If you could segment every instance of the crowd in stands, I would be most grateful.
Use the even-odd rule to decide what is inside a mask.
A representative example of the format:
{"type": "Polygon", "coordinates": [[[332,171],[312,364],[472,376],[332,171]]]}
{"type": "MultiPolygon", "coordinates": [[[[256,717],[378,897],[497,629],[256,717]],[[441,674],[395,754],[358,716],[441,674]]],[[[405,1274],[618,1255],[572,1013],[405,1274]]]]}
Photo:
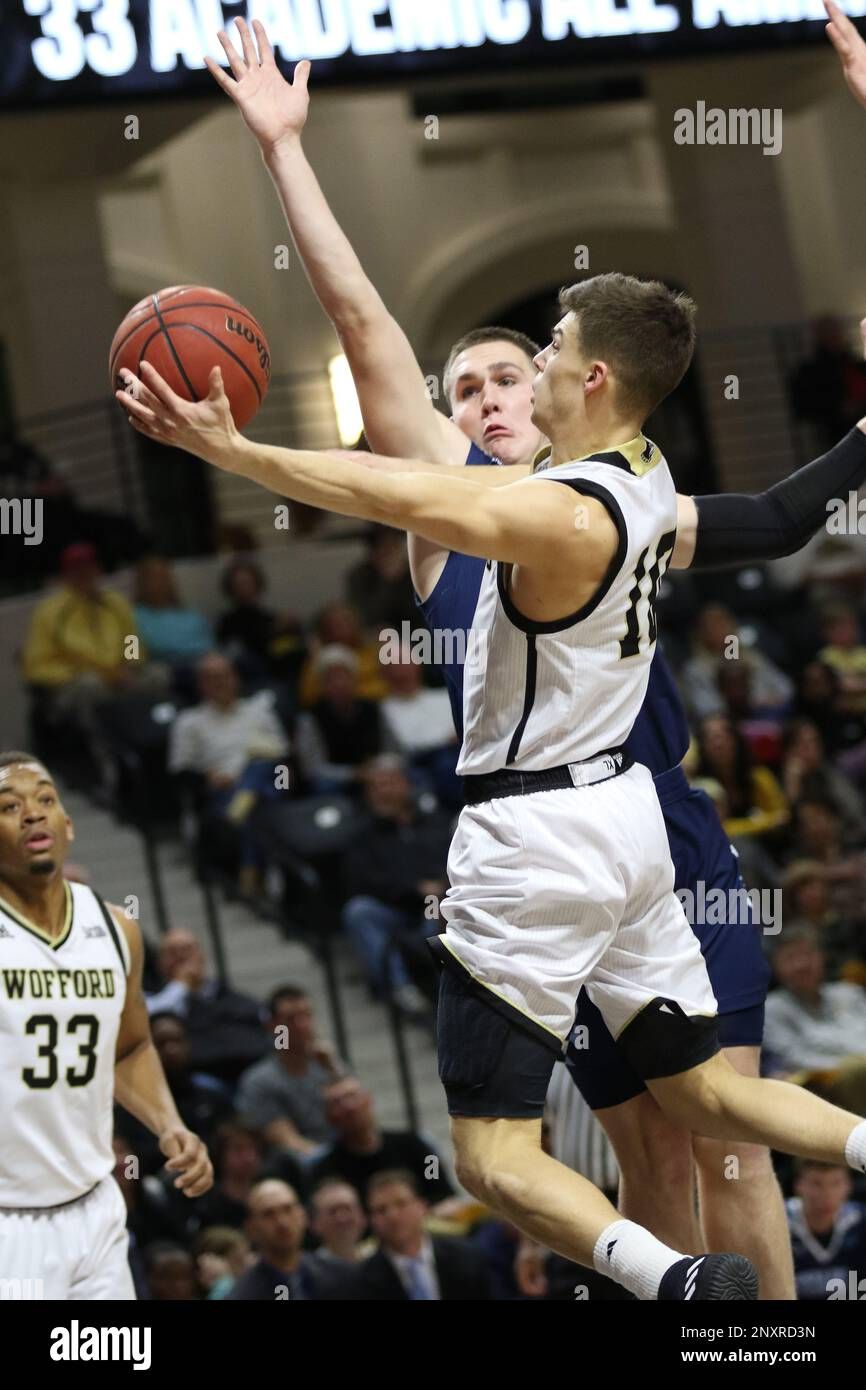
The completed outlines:
{"type": "MultiPolygon", "coordinates": [[[[327,605],[309,626],[268,606],[265,579],[252,554],[231,559],[221,580],[225,609],[213,622],[182,603],[170,562],[156,555],[139,561],[132,608],[104,578],[93,546],[77,545],[59,556],[60,587],[38,604],[22,654],[37,746],[51,762],[65,748],[87,746],[91,772],[108,803],[117,802],[117,739],[105,733],[118,700],[167,709],[159,752],[168,781],[193,819],[199,844],[217,860],[227,888],[259,910],[289,910],[299,889],[297,824],[309,810],[309,862],[321,869],[329,918],[377,1000],[391,999],[406,1017],[429,1025],[436,985],[424,937],[437,928],[450,834],[461,803],[454,727],[441,679],[403,647],[396,662],[379,660],[382,630],[419,629],[401,538],[379,529],[364,561],[346,576],[345,600],[327,605]],[[315,807],[343,807],[344,835],[317,848],[315,807]]],[[[208,979],[196,937],[172,931],[162,941],[148,980],[154,1035],[184,1119],[210,1143],[218,1172],[213,1193],[191,1204],[176,1201],[151,1138],[127,1116],[118,1117],[118,1176],[127,1202],[138,1290],[150,1298],[516,1298],[516,1232],[456,1196],[443,1160],[424,1136],[380,1129],[374,1096],[320,1038],[304,988],[287,984],[264,1002],[244,998],[208,979]]],[[[766,1015],[764,1068],[866,1115],[866,556],[850,550],[846,566],[808,570],[791,586],[759,567],[722,577],[668,576],[659,595],[660,628],[692,725],[686,774],[713,797],[750,887],[776,894],[781,905],[762,937],[775,975],[766,1015]]],[[[866,1279],[866,1193],[841,1169],[806,1163],[783,1169],[800,1297],[823,1298],[843,1267],[866,1279]]],[[[548,1282],[548,1297],[573,1297],[574,1270],[548,1282]]]]}

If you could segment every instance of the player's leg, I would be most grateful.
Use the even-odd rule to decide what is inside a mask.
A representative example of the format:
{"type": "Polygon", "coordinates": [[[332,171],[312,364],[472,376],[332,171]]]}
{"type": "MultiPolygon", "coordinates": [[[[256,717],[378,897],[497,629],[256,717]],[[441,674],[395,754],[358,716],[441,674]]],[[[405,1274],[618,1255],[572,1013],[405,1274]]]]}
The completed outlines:
{"type": "Polygon", "coordinates": [[[620,1170],[619,1210],[623,1216],[651,1230],[659,1239],[680,1249],[695,1250],[706,1248],[698,1217],[692,1134],[671,1122],[651,1095],[647,1091],[627,1102],[595,1113],[612,1143],[620,1170]]]}
{"type": "MultiPolygon", "coordinates": [[[[768,1300],[794,1300],[796,1296],[791,1245],[783,1197],[767,1146],[695,1136],[694,1147],[703,1230],[707,1248],[711,1250],[736,1249],[748,1257],[758,1270],[761,1298],[768,1300]]],[[[742,1074],[755,1077],[759,1075],[760,1049],[754,1045],[723,1048],[723,1054],[734,1068],[742,1074]]]]}
{"type": "MultiPolygon", "coordinates": [[[[620,1219],[601,1193],[541,1151],[540,1123],[554,1062],[572,1028],[579,991],[619,929],[628,890],[623,867],[648,850],[642,842],[646,802],[656,810],[663,844],[665,833],[649,773],[636,767],[595,784],[470,802],[461,813],[449,858],[450,889],[441,909],[449,930],[430,942],[443,965],[437,1023],[439,1067],[454,1123],[455,1156],[461,1181],[529,1235],[566,1258],[590,1264],[642,1298],[755,1297],[758,1279],[748,1262],[737,1256],[689,1257],[666,1246],[637,1224],[620,1219]]],[[[680,909],[681,920],[701,964],[702,1004],[712,1013],[714,1001],[699,952],[680,909]]],[[[654,844],[636,873],[649,883],[658,877],[654,844]]],[[[691,1049],[688,1061],[708,1055],[691,1049]]]]}
{"type": "MultiPolygon", "coordinates": [[[[833,1163],[847,1162],[859,1171],[866,1171],[866,1121],[789,1083],[741,1075],[718,1050],[718,1029],[705,963],[680,903],[671,892],[654,900],[640,918],[621,926],[587,981],[587,990],[627,1057],[673,1123],[708,1138],[766,1145],[791,1154],[833,1163]]],[[[652,808],[646,805],[647,834],[652,808]]]]}
{"type": "Polygon", "coordinates": [[[450,968],[441,976],[437,1024],[439,1069],[448,1099],[457,1177],[464,1187],[527,1235],[570,1260],[600,1271],[642,1299],[683,1299],[696,1280],[696,1298],[755,1298],[758,1281],[749,1263],[736,1256],[718,1255],[697,1262],[620,1215],[595,1186],[541,1150],[541,1119],[556,1051],[522,1024],[518,1025],[482,987],[450,968]]]}
{"type": "Polygon", "coordinates": [[[703,1248],[695,1202],[695,1178],[691,1133],[671,1124],[610,1034],[600,1012],[583,989],[580,995],[566,1056],[568,1074],[611,1142],[620,1172],[619,1207],[621,1215],[649,1229],[663,1242],[687,1251],[703,1248]]]}
{"type": "Polygon", "coordinates": [[[619,1213],[595,1185],[544,1152],[541,1146],[541,1119],[451,1117],[451,1129],[457,1178],[465,1188],[541,1244],[578,1263],[593,1268],[595,1248],[602,1233],[619,1219],[619,1213]]]}
{"type": "MultiPolygon", "coordinates": [[[[762,928],[771,926],[756,913],[740,874],[738,858],[722,828],[716,809],[705,793],[688,787],[685,779],[668,773],[658,787],[675,873],[675,887],[704,956],[711,985],[719,1006],[719,1042],[734,1067],[748,1075],[757,1075],[770,970],[761,943],[762,928]]],[[[785,1299],[795,1297],[792,1259],[785,1210],[769,1152],[765,1147],[697,1137],[694,1142],[702,1225],[708,1249],[740,1249],[758,1268],[762,1298],[785,1299]]]]}
{"type": "Polygon", "coordinates": [[[672,1120],[708,1138],[766,1145],[792,1155],[835,1164],[847,1163],[858,1171],[866,1172],[866,1120],[829,1103],[791,1083],[742,1075],[721,1052],[712,1058],[680,1074],[648,1079],[648,1087],[672,1120]]]}
{"type": "Polygon", "coordinates": [[[134,1300],[136,1296],[128,1259],[129,1237],[126,1225],[126,1207],[119,1188],[113,1177],[107,1176],[81,1205],[76,1214],[75,1232],[70,1232],[70,1240],[76,1243],[81,1255],[74,1268],[67,1297],[71,1301],[97,1301],[134,1300]]]}

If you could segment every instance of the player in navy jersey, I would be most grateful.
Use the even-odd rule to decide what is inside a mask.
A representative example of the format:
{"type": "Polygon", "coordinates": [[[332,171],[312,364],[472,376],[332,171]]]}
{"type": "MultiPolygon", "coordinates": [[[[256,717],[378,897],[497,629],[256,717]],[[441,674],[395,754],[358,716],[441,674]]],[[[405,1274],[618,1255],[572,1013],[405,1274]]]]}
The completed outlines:
{"type": "Polygon", "coordinates": [[[796,1165],[795,1194],[786,1204],[793,1252],[798,1299],[814,1301],[863,1300],[866,1296],[866,1204],[852,1200],[852,1182],[850,1173],[845,1167],[823,1164],[802,1160],[796,1165]]]}
{"type": "MultiPolygon", "coordinates": [[[[293,86],[283,82],[270,113],[259,89],[245,94],[240,81],[231,93],[262,146],[311,281],[343,341],[359,391],[368,439],[379,452],[421,457],[452,465],[493,461],[479,456],[482,443],[503,464],[527,468],[543,441],[530,422],[534,345],[502,330],[464,339],[450,358],[444,381],[456,425],[434,410],[408,342],[368,281],[336,223],[300,150],[299,136],[306,117],[306,66],[300,66],[293,86]],[[466,435],[473,439],[474,458],[466,459],[466,435]]],[[[697,1248],[690,1199],[691,1138],[675,1130],[622,1059],[585,999],[577,1019],[590,1027],[591,1047],[571,1050],[570,1065],[613,1138],[624,1177],[624,1210],[682,1248],[697,1248]]],[[[700,563],[741,562],[790,553],[824,521],[826,498],[844,493],[865,477],[863,439],[852,434],[830,454],[759,498],[682,499],[675,563],[686,564],[696,543],[700,563]]],[[[738,886],[736,864],[709,799],[689,789],[679,765],[689,739],[682,707],[663,657],[656,655],[645,702],[629,740],[630,750],[653,771],[667,823],[679,889],[702,879],[706,888],[738,886]]],[[[696,1139],[705,1224],[710,1245],[743,1249],[761,1269],[764,1296],[790,1296],[792,1285],[782,1204],[765,1149],[696,1139]],[[738,1156],[742,1182],[727,1182],[723,1162],[726,1153],[738,1156]]],[[[722,1016],[723,1040],[731,1060],[744,1071],[756,1073],[767,975],[755,926],[730,924],[709,929],[701,939],[722,1016]]],[[[485,564],[411,537],[413,576],[431,626],[452,631],[470,626],[485,564]]],[[[457,705],[460,662],[446,672],[457,705]]],[[[517,475],[502,468],[502,483],[517,475]]]]}

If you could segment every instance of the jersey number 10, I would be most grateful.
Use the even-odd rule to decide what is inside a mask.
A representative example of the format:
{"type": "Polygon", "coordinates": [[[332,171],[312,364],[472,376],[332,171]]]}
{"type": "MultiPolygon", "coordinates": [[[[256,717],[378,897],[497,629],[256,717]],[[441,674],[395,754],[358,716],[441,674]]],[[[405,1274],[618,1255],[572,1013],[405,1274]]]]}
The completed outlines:
{"type": "Polygon", "coordinates": [[[676,531],[662,534],[657,544],[655,560],[648,568],[646,563],[650,548],[644,549],[638,560],[633,578],[633,586],[629,593],[629,605],[626,616],[626,633],[620,642],[620,657],[625,658],[638,655],[642,648],[651,647],[657,640],[657,626],[654,606],[657,599],[660,583],[665,572],[676,541],[676,531]],[[646,603],[643,615],[645,623],[640,622],[639,607],[645,597],[646,603]],[[648,590],[644,592],[648,581],[648,590]]]}

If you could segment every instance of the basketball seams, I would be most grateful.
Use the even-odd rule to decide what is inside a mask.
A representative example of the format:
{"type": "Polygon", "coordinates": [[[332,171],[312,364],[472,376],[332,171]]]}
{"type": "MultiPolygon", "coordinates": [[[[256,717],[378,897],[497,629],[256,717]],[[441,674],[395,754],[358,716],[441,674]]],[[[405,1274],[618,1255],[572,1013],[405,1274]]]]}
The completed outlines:
{"type": "Polygon", "coordinates": [[[244,361],[223,341],[201,325],[192,323],[173,324],[174,329],[182,327],[200,333],[210,339],[236,363],[249,379],[255,390],[260,404],[263,400],[262,391],[253,373],[244,361]]]}
{"type": "MultiPolygon", "coordinates": [[[[232,351],[230,347],[207,330],[196,324],[175,324],[173,328],[185,328],[201,333],[212,341],[234,361],[249,378],[257,394],[260,404],[263,399],[262,392],[253,374],[244,362],[232,351]]],[[[143,345],[138,358],[140,374],[140,365],[143,360],[150,360],[145,357],[148,348],[155,338],[162,336],[163,330],[158,327],[147,339],[143,345]]],[[[179,364],[179,369],[192,398],[196,401],[201,398],[196,396],[183,368],[179,364]]],[[[172,355],[176,357],[176,351],[169,337],[165,333],[172,355]]]]}
{"type": "MultiPolygon", "coordinates": [[[[154,310],[160,326],[160,331],[164,336],[178,372],[193,401],[199,400],[176,349],[161,314],[157,295],[153,295],[154,310]]],[[[139,363],[143,360],[139,357],[139,363]]]]}
{"type": "MultiPolygon", "coordinates": [[[[221,298],[217,300],[173,302],[169,303],[162,297],[165,292],[161,290],[155,297],[162,312],[174,311],[187,307],[191,308],[208,307],[231,309],[242,314],[252,322],[258,329],[264,340],[265,334],[261,324],[256,318],[237,301],[230,298],[221,298]]],[[[199,292],[206,287],[196,286],[182,286],[175,289],[172,293],[177,296],[193,291],[199,292]]],[[[220,291],[211,291],[219,295],[220,291]]]]}

